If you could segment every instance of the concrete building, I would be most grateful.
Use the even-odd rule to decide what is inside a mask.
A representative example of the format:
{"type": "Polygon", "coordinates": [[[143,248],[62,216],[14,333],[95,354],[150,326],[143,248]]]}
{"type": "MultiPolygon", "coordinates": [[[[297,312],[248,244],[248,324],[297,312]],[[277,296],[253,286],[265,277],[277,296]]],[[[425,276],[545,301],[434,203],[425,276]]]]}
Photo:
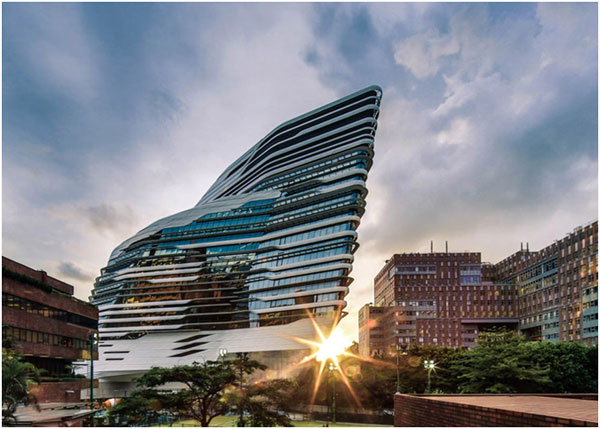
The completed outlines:
{"type": "Polygon", "coordinates": [[[598,342],[598,312],[597,221],[575,228],[573,232],[539,251],[530,251],[528,246],[494,265],[481,262],[481,253],[423,253],[397,254],[390,258],[374,280],[375,307],[365,306],[361,311],[363,317],[359,317],[359,349],[363,355],[373,355],[382,349],[395,350],[396,345],[405,347],[411,344],[469,347],[474,345],[479,332],[492,326],[505,326],[518,329],[531,340],[574,341],[592,345],[598,342]],[[370,320],[370,314],[378,315],[370,320]]]}
{"type": "MultiPolygon", "coordinates": [[[[38,271],[3,256],[2,261],[2,328],[3,340],[10,339],[13,347],[24,355],[24,360],[43,370],[46,377],[65,377],[72,373],[71,365],[74,360],[90,358],[88,341],[89,335],[97,332],[98,312],[97,308],[90,304],[75,298],[73,286],[47,275],[45,271],[38,271]]],[[[39,401],[43,402],[47,399],[56,402],[79,402],[80,381],[68,382],[44,383],[37,388],[39,401]]]]}
{"type": "Polygon", "coordinates": [[[155,366],[166,367],[219,358],[219,352],[224,349],[229,353],[249,352],[273,369],[309,352],[308,345],[292,338],[318,339],[312,320],[330,329],[344,314],[354,253],[358,246],[356,230],[364,213],[367,175],[372,163],[375,135],[382,91],[379,87],[372,86],[288,121],[277,127],[224,171],[195,207],[154,222],[115,248],[95,284],[90,300],[100,308],[100,362],[95,366],[102,385],[123,392],[132,378],[155,366]]]}

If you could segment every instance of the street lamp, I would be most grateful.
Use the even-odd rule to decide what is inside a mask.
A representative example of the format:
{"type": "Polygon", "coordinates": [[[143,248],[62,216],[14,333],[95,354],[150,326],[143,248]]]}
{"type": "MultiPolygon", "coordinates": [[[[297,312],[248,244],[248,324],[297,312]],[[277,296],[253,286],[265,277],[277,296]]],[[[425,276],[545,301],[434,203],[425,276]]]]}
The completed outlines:
{"type": "Polygon", "coordinates": [[[228,352],[227,349],[223,348],[220,348],[219,351],[219,355],[222,359],[223,361],[223,363],[228,352]]]}
{"type": "Polygon", "coordinates": [[[431,372],[436,369],[435,362],[432,360],[425,360],[424,363],[424,367],[427,369],[428,373],[428,378],[427,393],[431,393],[431,372]]]}
{"type": "Polygon", "coordinates": [[[332,423],[335,424],[336,422],[336,382],[335,373],[334,371],[336,370],[335,365],[331,361],[328,368],[333,377],[333,388],[332,409],[332,423]]]}
{"type": "Polygon", "coordinates": [[[88,342],[90,347],[90,398],[91,410],[95,410],[94,401],[94,376],[93,372],[94,350],[94,346],[97,340],[97,333],[91,333],[88,338],[88,342]]]}
{"type": "Polygon", "coordinates": [[[243,384],[244,382],[244,374],[243,370],[248,361],[248,353],[238,353],[237,356],[239,364],[240,389],[240,397],[239,414],[238,427],[245,427],[244,412],[244,396],[245,396],[243,384]]]}

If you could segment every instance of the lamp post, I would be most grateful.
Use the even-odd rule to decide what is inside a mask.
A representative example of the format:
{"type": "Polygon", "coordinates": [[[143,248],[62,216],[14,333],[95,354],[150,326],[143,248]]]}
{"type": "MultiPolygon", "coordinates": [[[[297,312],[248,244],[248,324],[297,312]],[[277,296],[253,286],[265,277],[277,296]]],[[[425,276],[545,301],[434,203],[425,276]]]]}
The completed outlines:
{"type": "Polygon", "coordinates": [[[237,356],[239,360],[239,365],[240,387],[240,391],[241,399],[239,409],[239,414],[238,427],[245,427],[243,400],[245,395],[243,388],[244,376],[243,372],[244,366],[248,359],[248,353],[238,353],[237,356]]]}
{"type": "Polygon", "coordinates": [[[90,349],[90,398],[91,410],[95,410],[94,401],[94,375],[93,371],[94,351],[94,345],[96,341],[96,333],[91,333],[88,338],[90,349]]]}
{"type": "Polygon", "coordinates": [[[329,368],[330,373],[333,377],[333,387],[332,408],[332,423],[335,424],[336,422],[336,385],[335,370],[336,370],[335,366],[331,361],[329,364],[328,370],[329,368]]]}
{"type": "MultiPolygon", "coordinates": [[[[396,393],[401,393],[400,380],[399,362],[400,362],[399,358],[401,349],[399,345],[396,345],[396,376],[397,380],[396,389],[396,393]]],[[[403,351],[401,354],[404,356],[408,354],[407,353],[403,351]]]]}
{"type": "Polygon", "coordinates": [[[428,378],[427,393],[431,393],[431,373],[435,368],[435,362],[432,360],[425,360],[424,363],[424,367],[427,369],[428,373],[428,378]]]}

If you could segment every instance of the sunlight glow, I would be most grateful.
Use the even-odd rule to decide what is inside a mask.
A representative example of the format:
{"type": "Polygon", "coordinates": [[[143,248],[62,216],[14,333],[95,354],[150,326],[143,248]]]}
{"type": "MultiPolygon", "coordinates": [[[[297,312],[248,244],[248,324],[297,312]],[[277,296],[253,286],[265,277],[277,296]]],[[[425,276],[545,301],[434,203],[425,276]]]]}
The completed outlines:
{"type": "Polygon", "coordinates": [[[351,339],[344,336],[343,332],[338,328],[333,328],[327,338],[311,313],[307,311],[307,314],[312,323],[314,329],[318,336],[318,341],[312,341],[305,338],[283,335],[285,337],[300,343],[308,345],[312,349],[312,353],[295,364],[289,366],[286,370],[291,372],[296,368],[312,361],[316,361],[320,362],[318,368],[315,368],[315,375],[312,396],[310,404],[313,405],[323,379],[327,377],[324,371],[326,367],[329,368],[328,372],[331,376],[341,380],[359,408],[363,408],[356,393],[353,389],[348,378],[359,374],[360,370],[357,371],[356,365],[348,366],[344,369],[340,363],[340,358],[344,356],[383,366],[395,366],[395,364],[370,357],[363,357],[352,353],[344,348],[351,344],[351,339]],[[333,366],[327,365],[329,361],[333,366]]]}
{"type": "Polygon", "coordinates": [[[311,314],[307,312],[315,330],[318,335],[320,342],[311,341],[303,338],[291,337],[295,341],[309,345],[313,349],[313,353],[302,360],[298,365],[301,365],[312,360],[320,362],[316,375],[311,402],[311,407],[314,402],[323,378],[323,373],[328,361],[332,363],[335,373],[337,373],[355,401],[358,407],[362,407],[358,398],[351,386],[341,366],[338,357],[344,356],[359,357],[345,350],[345,347],[352,341],[345,337],[340,329],[333,329],[328,337],[326,337],[320,327],[311,314]]]}
{"type": "Polygon", "coordinates": [[[348,339],[343,336],[342,332],[339,329],[335,331],[318,346],[318,350],[315,356],[315,359],[320,362],[326,361],[330,358],[332,360],[338,356],[343,354],[345,350],[348,339]]]}

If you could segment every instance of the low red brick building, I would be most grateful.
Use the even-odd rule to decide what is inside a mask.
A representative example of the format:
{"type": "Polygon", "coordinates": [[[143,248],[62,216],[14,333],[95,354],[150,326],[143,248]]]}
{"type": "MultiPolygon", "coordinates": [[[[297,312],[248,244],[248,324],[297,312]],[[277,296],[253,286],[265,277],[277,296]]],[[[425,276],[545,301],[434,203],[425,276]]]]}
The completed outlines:
{"type": "MultiPolygon", "coordinates": [[[[79,359],[90,359],[88,336],[97,332],[98,312],[97,307],[73,297],[74,287],[64,282],[49,276],[43,271],[38,271],[3,256],[2,261],[2,328],[3,340],[11,340],[12,346],[24,355],[24,359],[43,370],[42,376],[58,380],[67,378],[72,374],[71,363],[79,359]]],[[[54,386],[42,384],[36,390],[39,401],[68,402],[80,402],[80,381],[61,381],[69,386],[58,385],[54,386]],[[62,389],[58,395],[57,388],[62,389]]]]}

